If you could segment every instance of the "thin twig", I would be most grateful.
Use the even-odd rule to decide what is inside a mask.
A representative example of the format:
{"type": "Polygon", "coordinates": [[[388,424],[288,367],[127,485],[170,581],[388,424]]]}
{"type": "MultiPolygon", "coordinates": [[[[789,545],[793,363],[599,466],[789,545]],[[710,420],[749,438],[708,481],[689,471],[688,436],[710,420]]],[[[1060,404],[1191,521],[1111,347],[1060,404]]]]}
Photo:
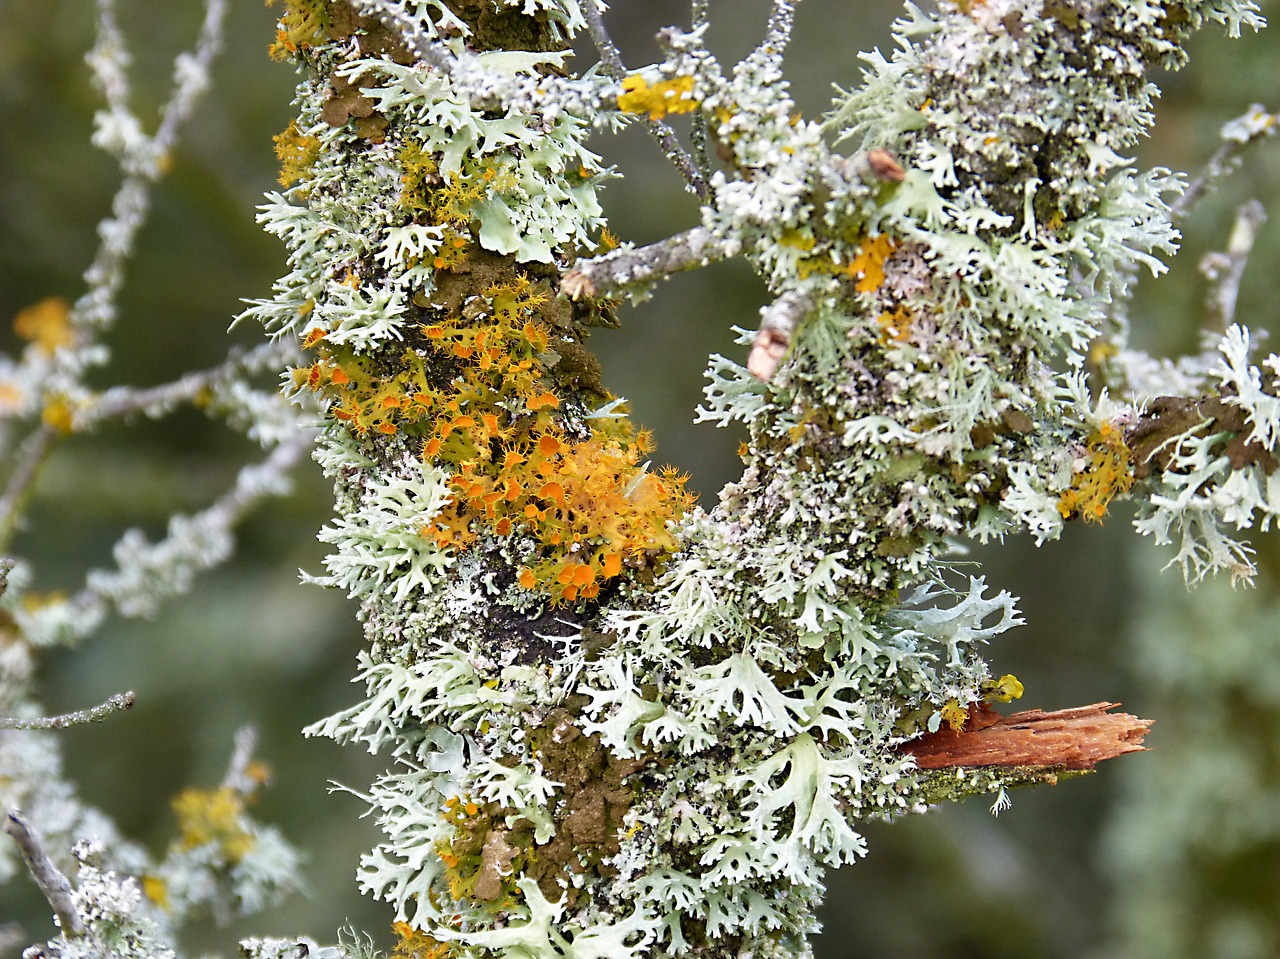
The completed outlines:
{"type": "Polygon", "coordinates": [[[190,116],[200,95],[208,86],[213,61],[221,47],[224,23],[228,7],[227,0],[207,0],[204,19],[193,52],[180,54],[175,62],[174,76],[175,80],[174,89],[164,107],[160,124],[153,138],[153,150],[158,157],[166,156],[176,140],[180,128],[190,116]]]}
{"type": "Polygon", "coordinates": [[[1206,254],[1200,261],[1199,269],[1213,284],[1208,298],[1209,312],[1207,327],[1223,333],[1234,322],[1239,291],[1244,271],[1258,233],[1267,218],[1262,203],[1254,199],[1241,205],[1237,210],[1233,227],[1225,251],[1206,254]]]}
{"type": "Polygon", "coordinates": [[[16,529],[24,505],[41,467],[49,455],[58,436],[56,429],[42,423],[27,436],[17,456],[17,463],[10,476],[4,492],[0,497],[0,551],[6,550],[16,529]]]}
{"type": "Polygon", "coordinates": [[[1224,125],[1222,132],[1223,141],[1202,170],[1171,206],[1171,217],[1176,220],[1184,217],[1209,190],[1234,170],[1243,152],[1249,145],[1266,137],[1275,135],[1280,126],[1280,119],[1276,114],[1270,113],[1258,104],[1253,104],[1247,112],[1224,125]]]}
{"type": "Polygon", "coordinates": [[[237,730],[234,737],[234,749],[222,785],[244,795],[252,794],[258,783],[250,774],[249,769],[258,740],[257,730],[254,726],[246,724],[237,730]]]}
{"type": "Polygon", "coordinates": [[[606,74],[616,80],[620,80],[626,72],[619,50],[608,33],[603,21],[602,0],[587,0],[582,9],[588,28],[588,32],[599,55],[606,74]]]}
{"type": "Polygon", "coordinates": [[[87,430],[106,420],[121,418],[138,413],[157,416],[185,403],[194,401],[213,386],[243,375],[279,368],[296,356],[297,347],[284,339],[260,344],[249,351],[233,350],[225,361],[206,370],[189,372],[173,382],[149,388],[114,387],[104,392],[74,414],[73,425],[77,432],[87,430]]]}
{"type": "Polygon", "coordinates": [[[58,729],[98,722],[116,713],[129,709],[135,704],[136,696],[132,690],[121,694],[115,694],[98,706],[54,716],[32,718],[0,717],[0,729],[19,729],[24,730],[47,729],[58,729]]]}
{"type": "Polygon", "coordinates": [[[700,199],[705,200],[710,196],[710,187],[694,160],[679,143],[674,130],[663,121],[646,120],[646,125],[650,134],[663,150],[664,154],[676,167],[684,179],[687,185],[700,199]]]}
{"type": "MultiPolygon", "coordinates": [[[[101,240],[92,263],[83,275],[88,290],[76,301],[71,314],[72,326],[82,331],[81,340],[92,339],[92,331],[102,332],[115,321],[116,296],[123,281],[125,264],[132,253],[135,238],[150,211],[150,189],[168,168],[164,161],[176,140],[180,125],[189,118],[200,95],[207,86],[210,65],[221,43],[221,29],[226,10],[225,0],[208,0],[204,21],[193,52],[180,55],[175,66],[175,88],[163,108],[160,125],[155,136],[124,144],[121,151],[112,150],[126,175],[112,202],[111,215],[100,223],[98,230],[101,240]]],[[[128,89],[122,66],[126,57],[121,36],[115,25],[112,0],[99,0],[99,36],[90,60],[97,81],[113,112],[129,114],[126,101],[128,89]]]]}
{"type": "MultiPolygon", "coordinates": [[[[702,199],[709,197],[709,186],[701,168],[680,144],[673,129],[663,121],[645,120],[648,131],[684,178],[688,187],[702,199]]],[[[588,32],[599,55],[606,75],[615,80],[621,81],[627,72],[619,50],[609,34],[603,20],[600,0],[590,0],[582,6],[588,28],[588,32]]],[[[695,111],[696,116],[702,111],[695,111]]]]}
{"type": "MultiPolygon", "coordinates": [[[[708,123],[706,113],[701,110],[695,110],[691,118],[691,144],[694,164],[704,182],[710,179],[712,171],[710,155],[708,123]]],[[[691,28],[694,33],[704,30],[709,22],[709,0],[691,0],[691,28]]]]}
{"type": "Polygon", "coordinates": [[[790,40],[794,23],[795,6],[798,0],[775,0],[768,23],[764,44],[770,48],[776,55],[781,55],[784,51],[790,40]]]}
{"type": "MultiPolygon", "coordinates": [[[[130,569],[90,572],[87,585],[67,601],[74,609],[73,623],[93,624],[112,607],[125,616],[150,615],[159,599],[182,592],[194,573],[211,568],[226,558],[221,543],[229,547],[231,531],[247,511],[268,495],[282,495],[288,485],[287,474],[315,447],[316,430],[305,429],[276,446],[263,461],[242,466],[232,487],[201,512],[188,516],[171,516],[168,536],[156,544],[134,543],[130,569]]],[[[129,542],[130,533],[121,542],[129,542]]]]}
{"type": "Polygon", "coordinates": [[[51,906],[64,936],[77,937],[84,935],[85,929],[72,900],[69,882],[53,864],[46,853],[39,836],[30,825],[17,807],[9,809],[3,830],[14,839],[33,879],[51,906]]]}
{"type": "Polygon", "coordinates": [[[726,258],[734,252],[730,245],[703,227],[695,227],[662,241],[640,248],[619,249],[596,259],[582,261],[562,279],[561,290],[572,299],[608,295],[623,287],[644,283],[726,258]]]}

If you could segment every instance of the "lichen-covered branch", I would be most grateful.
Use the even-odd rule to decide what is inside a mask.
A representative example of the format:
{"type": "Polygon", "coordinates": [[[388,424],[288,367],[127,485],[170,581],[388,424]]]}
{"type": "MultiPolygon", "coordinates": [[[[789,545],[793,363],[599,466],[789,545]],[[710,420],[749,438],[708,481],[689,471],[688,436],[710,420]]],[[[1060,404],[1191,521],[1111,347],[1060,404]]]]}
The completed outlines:
{"type": "MultiPolygon", "coordinates": [[[[824,869],[865,853],[859,822],[963,794],[1049,780],[1139,747],[1148,723],[1093,707],[992,720],[988,704],[1022,694],[1016,678],[990,675],[982,645],[1021,622],[1013,597],[948,564],[951,542],[1029,529],[1043,542],[1074,518],[1099,519],[1116,496],[1147,496],[1148,516],[1186,525],[1185,501],[1163,497],[1184,475],[1194,496],[1221,494],[1239,470],[1219,463],[1207,487],[1194,465],[1224,439],[1191,426],[1149,456],[1161,473],[1136,476],[1131,427],[1144,416],[1137,396],[1092,394],[1081,369],[1093,341],[1115,329],[1137,265],[1159,273],[1176,237],[1166,200],[1180,181],[1160,171],[1138,172],[1126,156],[1151,121],[1148,70],[1181,65],[1185,40],[1207,21],[1235,32],[1260,23],[1248,2],[1046,4],[1022,0],[909,8],[894,59],[872,54],[864,87],[841,96],[822,124],[797,116],[780,63],[793,5],[779,1],[755,51],[725,70],[694,33],[664,32],[665,60],[622,77],[610,99],[562,72],[565,46],[589,26],[613,74],[619,69],[595,6],[536,0],[489,17],[432,0],[399,9],[389,38],[338,1],[292,0],[281,31],[303,69],[298,116],[280,141],[288,188],[263,208],[263,223],[288,243],[291,271],[247,315],[312,352],[291,381],[322,402],[332,423],[318,456],[335,483],[336,517],[320,536],[333,547],[320,582],[358,599],[368,642],[359,666],[367,697],[308,731],[396,756],[400,764],[364,792],[386,836],[361,864],[362,887],[394,905],[406,955],[804,955],[824,869]],[[745,256],[773,291],[749,369],[714,357],[702,419],[747,424],[743,475],[706,508],[694,508],[675,472],[648,472],[649,441],[622,417],[584,343],[592,327],[613,323],[611,295],[731,254],[745,256]],[[589,132],[621,116],[689,113],[712,138],[723,166],[711,174],[698,225],[650,248],[605,250],[589,132]],[[441,68],[423,44],[455,47],[470,65],[441,68]],[[481,56],[507,50],[489,84],[477,80],[481,56]]],[[[1227,332],[1221,403],[1251,424],[1258,468],[1277,441],[1273,386],[1249,366],[1243,333],[1227,332]]],[[[1208,505],[1195,522],[1193,553],[1236,515],[1208,505]]],[[[1230,566],[1212,549],[1187,571],[1230,566]]]]}
{"type": "Polygon", "coordinates": [[[1238,165],[1241,155],[1251,145],[1267,137],[1274,136],[1277,131],[1277,116],[1267,111],[1262,105],[1254,104],[1245,113],[1229,122],[1222,129],[1223,142],[1206,164],[1204,170],[1197,175],[1172,204],[1171,213],[1176,219],[1184,216],[1218,183],[1230,174],[1238,165]]]}
{"type": "Polygon", "coordinates": [[[124,693],[113,695],[97,706],[60,715],[45,717],[21,718],[0,716],[0,729],[61,729],[76,725],[99,722],[113,714],[131,708],[136,700],[135,692],[129,691],[124,693]]]}
{"type": "Polygon", "coordinates": [[[676,273],[704,266],[732,255],[733,249],[702,227],[696,227],[662,241],[640,248],[621,248],[605,255],[576,265],[561,281],[561,291],[574,300],[586,297],[604,297],[631,287],[640,287],[676,273]]]}
{"type": "Polygon", "coordinates": [[[51,862],[38,835],[18,808],[11,808],[6,815],[4,830],[15,842],[33,879],[50,904],[61,928],[67,936],[83,936],[85,927],[72,900],[70,885],[65,877],[51,862]]]}
{"type": "MultiPolygon", "coordinates": [[[[133,693],[115,695],[99,706],[62,715],[46,716],[34,692],[39,654],[51,643],[77,644],[95,631],[112,610],[128,616],[150,615],[162,601],[186,590],[196,575],[230,556],[233,526],[262,498],[286,491],[289,472],[313,447],[314,409],[292,407],[286,398],[253,384],[250,378],[284,364],[297,348],[276,343],[231,356],[212,368],[154,389],[91,388],[88,373],[107,365],[106,335],[117,318],[120,292],[157,184],[170,167],[177,137],[208,83],[227,7],[225,0],[206,0],[200,31],[191,50],[179,54],[154,133],[148,133],[131,103],[129,59],[112,0],[97,0],[97,40],[87,60],[106,104],[95,116],[93,143],[115,158],[123,180],[98,231],[99,247],[84,277],[87,290],[75,303],[49,296],[14,317],[14,329],[24,344],[19,354],[0,356],[0,442],[8,466],[0,509],[0,542],[7,549],[51,451],[109,420],[139,412],[155,418],[188,401],[224,418],[269,450],[262,462],[240,469],[227,492],[194,517],[172,516],[164,540],[150,545],[137,530],[124,534],[114,553],[115,569],[94,571],[74,595],[39,591],[41,571],[23,557],[4,558],[0,607],[0,806],[14,809],[5,825],[16,844],[0,843],[0,882],[17,873],[19,851],[55,912],[61,935],[25,954],[62,959],[173,959],[176,930],[191,917],[212,913],[223,919],[260,910],[298,889],[298,856],[276,830],[255,823],[246,811],[247,799],[266,774],[240,750],[234,788],[185,792],[174,805],[182,835],[165,854],[156,857],[119,834],[109,817],[79,796],[62,766],[60,738],[67,727],[101,720],[131,707],[133,693]]],[[[75,524],[55,530],[59,537],[75,534],[75,524]]]]}

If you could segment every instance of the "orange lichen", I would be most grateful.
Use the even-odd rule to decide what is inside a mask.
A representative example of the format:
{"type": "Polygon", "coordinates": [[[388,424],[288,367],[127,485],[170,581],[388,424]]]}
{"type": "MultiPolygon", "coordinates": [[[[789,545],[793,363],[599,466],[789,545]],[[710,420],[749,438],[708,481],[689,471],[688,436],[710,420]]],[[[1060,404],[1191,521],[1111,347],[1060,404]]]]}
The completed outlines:
{"type": "Polygon", "coordinates": [[[296,120],[291,120],[285,131],[273,137],[276,156],[282,165],[278,179],[281,185],[287,188],[300,180],[307,178],[310,170],[321,152],[322,146],[321,142],[317,137],[302,133],[297,126],[296,120]]]}
{"type": "Polygon", "coordinates": [[[643,460],[652,448],[651,438],[620,417],[602,419],[591,434],[567,432],[560,417],[566,400],[540,359],[549,349],[549,332],[537,317],[547,293],[526,278],[486,289],[487,310],[473,317],[436,320],[420,327],[422,348],[404,350],[389,376],[386,357],[376,358],[330,343],[314,328],[304,338],[321,354],[312,365],[293,371],[294,388],[314,390],[329,402],[329,414],[357,435],[404,435],[412,440],[422,459],[451,473],[451,502],[422,527],[422,534],[442,549],[467,549],[484,530],[503,538],[522,532],[538,545],[517,578],[523,588],[548,593],[555,603],[593,599],[606,582],[632,570],[660,563],[678,547],[672,526],[692,503],[684,478],[671,471],[648,473],[643,460]]]}
{"type": "Polygon", "coordinates": [[[1132,453],[1124,441],[1121,431],[1110,423],[1103,423],[1089,434],[1086,441],[1087,461],[1083,468],[1073,476],[1070,488],[1060,495],[1057,508],[1064,519],[1069,519],[1076,515],[1082,516],[1087,522],[1101,522],[1110,501],[1117,495],[1127,492],[1134,484],[1134,470],[1132,453]]]}
{"type": "Polygon", "coordinates": [[[863,239],[858,253],[848,265],[846,271],[850,277],[857,277],[855,288],[858,292],[866,293],[875,291],[882,285],[885,279],[884,264],[898,247],[896,241],[887,234],[877,234],[863,239]]]}
{"type": "Polygon", "coordinates": [[[882,312],[875,321],[880,330],[879,338],[882,345],[887,345],[891,343],[903,344],[910,342],[911,334],[911,311],[903,305],[898,305],[891,311],[882,312]]]}
{"type": "MultiPolygon", "coordinates": [[[[326,41],[331,22],[328,0],[283,0],[285,9],[277,24],[276,41],[269,46],[269,53],[272,58],[279,61],[297,54],[300,50],[319,45],[326,41]]],[[[276,0],[266,0],[266,6],[273,6],[276,0]]]]}
{"type": "Polygon", "coordinates": [[[446,959],[455,951],[452,943],[440,941],[405,922],[395,922],[393,928],[399,938],[391,954],[391,959],[446,959]]]}

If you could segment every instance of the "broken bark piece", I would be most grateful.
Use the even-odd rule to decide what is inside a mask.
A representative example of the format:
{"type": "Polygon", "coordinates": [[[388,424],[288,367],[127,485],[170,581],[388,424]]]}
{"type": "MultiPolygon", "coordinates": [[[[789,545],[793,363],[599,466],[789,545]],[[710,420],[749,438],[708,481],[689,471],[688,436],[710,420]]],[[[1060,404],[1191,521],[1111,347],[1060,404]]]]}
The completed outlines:
{"type": "Polygon", "coordinates": [[[1129,714],[1108,712],[1120,704],[1103,702],[1085,706],[1053,711],[1031,710],[991,719],[988,710],[982,711],[979,722],[970,721],[959,732],[945,728],[902,745],[902,750],[914,757],[920,769],[934,769],[958,767],[1009,766],[1056,767],[1072,770],[1089,770],[1102,760],[1145,749],[1142,741],[1153,722],[1129,714]]]}

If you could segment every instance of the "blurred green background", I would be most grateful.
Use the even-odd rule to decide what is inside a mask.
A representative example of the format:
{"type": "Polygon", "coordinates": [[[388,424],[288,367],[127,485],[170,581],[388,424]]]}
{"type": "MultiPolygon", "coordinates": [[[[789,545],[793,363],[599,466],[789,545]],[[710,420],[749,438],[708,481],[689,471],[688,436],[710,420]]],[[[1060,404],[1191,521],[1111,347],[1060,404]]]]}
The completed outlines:
{"type": "MultiPolygon", "coordinates": [[[[1130,536],[1119,513],[1103,527],[1071,527],[1062,541],[1038,550],[1024,539],[976,552],[991,582],[1019,594],[1029,623],[990,651],[995,670],[1015,672],[1027,685],[1026,705],[1055,708],[1109,699],[1156,721],[1148,754],[1126,758],[1081,781],[1015,794],[1013,808],[995,820],[982,799],[889,824],[867,824],[870,858],[832,875],[818,956],[911,959],[1217,956],[1244,959],[1280,957],[1280,620],[1275,543],[1259,541],[1263,570],[1258,591],[1234,593],[1219,583],[1189,597],[1157,549],[1130,536]]],[[[298,729],[359,697],[349,680],[361,638],[352,606],[339,595],[297,584],[297,569],[319,570],[323,552],[313,535],[329,516],[329,489],[308,463],[291,498],[267,503],[241,531],[239,556],[151,622],[114,621],[82,648],[47,658],[42,682],[49,712],[79,708],[131,687],[139,703],[129,715],[63,734],[68,764],[84,795],[111,813],[127,833],[160,850],[173,834],[166,800],[185,786],[219,781],[238,725],[257,723],[276,779],[258,811],[309,853],[308,896],[231,929],[194,929],[188,951],[229,953],[244,934],[305,934],[327,942],[347,920],[387,941],[389,910],[358,895],[352,878],[359,854],[379,839],[357,799],[326,791],[331,779],[360,789],[385,766],[382,759],[299,736],[298,729]]],[[[226,330],[243,297],[265,297],[283,262],[282,246],[256,228],[253,209],[277,172],[270,138],[290,121],[294,73],[265,56],[275,20],[256,0],[233,0],[225,51],[144,231],[110,340],[114,361],[95,382],[150,385],[216,362],[233,342],[255,342],[257,329],[226,330]]],[[[90,0],[0,0],[0,344],[14,348],[6,319],[46,295],[77,296],[117,179],[113,163],[87,143],[97,99],[82,60],[94,37],[90,0]]],[[[130,524],[157,536],[170,512],[201,509],[255,450],[220,424],[185,411],[160,422],[138,421],[65,443],[49,464],[15,551],[36,563],[38,589],[75,588],[88,568],[108,564],[112,542],[130,524]]],[[[675,277],[595,340],[612,390],[632,399],[636,420],[656,431],[659,458],[689,471],[705,503],[736,473],[733,432],[690,424],[709,351],[744,357],[729,328],[755,326],[764,288],[740,263],[675,277]]],[[[1280,110],[1280,32],[1229,40],[1208,33],[1195,41],[1191,68],[1164,79],[1156,136],[1141,149],[1141,163],[1195,171],[1214,148],[1221,123],[1257,100],[1280,110]]],[[[1137,342],[1166,354],[1193,348],[1205,286],[1195,267],[1202,252],[1223,247],[1236,204],[1253,195],[1272,205],[1280,193],[1280,142],[1253,151],[1241,172],[1186,221],[1187,244],[1165,278],[1143,281],[1135,311],[1137,342]]],[[[788,62],[797,100],[806,115],[822,113],[834,84],[857,83],[859,50],[890,46],[891,0],[805,0],[788,62]]],[[[615,233],[647,242],[694,224],[695,206],[650,140],[635,128],[596,146],[626,176],[604,192],[615,233]]],[[[121,0],[120,18],[135,57],[134,103],[151,118],[167,89],[172,56],[194,38],[201,13],[195,0],[121,0]]],[[[656,58],[655,30],[688,17],[685,2],[618,0],[608,20],[631,67],[656,58]]],[[[1265,227],[1242,288],[1239,318],[1256,329],[1277,325],[1280,216],[1265,227]]],[[[765,0],[712,0],[712,47],[726,62],[746,52],[764,30],[765,0]]],[[[0,888],[0,921],[20,920],[34,942],[53,933],[46,909],[24,878],[0,888]]]]}

